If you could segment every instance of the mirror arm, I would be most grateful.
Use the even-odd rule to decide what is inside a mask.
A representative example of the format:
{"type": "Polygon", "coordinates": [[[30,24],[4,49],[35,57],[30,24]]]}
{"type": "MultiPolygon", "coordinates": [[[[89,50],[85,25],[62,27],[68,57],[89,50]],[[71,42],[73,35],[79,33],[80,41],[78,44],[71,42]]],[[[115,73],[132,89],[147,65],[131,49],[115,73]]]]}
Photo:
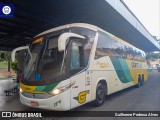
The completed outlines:
{"type": "Polygon", "coordinates": [[[59,38],[58,39],[58,51],[60,51],[60,52],[65,50],[66,44],[67,44],[67,40],[71,37],[80,38],[85,40],[85,37],[81,35],[74,33],[70,33],[69,32],[61,34],[59,38]]]}
{"type": "Polygon", "coordinates": [[[24,46],[16,48],[12,51],[11,56],[12,62],[16,61],[15,60],[15,55],[17,51],[28,49],[30,55],[32,56],[29,49],[29,46],[24,46]]]}

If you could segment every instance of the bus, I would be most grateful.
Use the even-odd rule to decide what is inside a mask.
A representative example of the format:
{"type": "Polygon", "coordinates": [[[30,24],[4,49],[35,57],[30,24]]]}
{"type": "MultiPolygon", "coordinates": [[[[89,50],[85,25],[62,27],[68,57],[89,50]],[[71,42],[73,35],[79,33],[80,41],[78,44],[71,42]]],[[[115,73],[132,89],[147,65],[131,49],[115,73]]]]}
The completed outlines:
{"type": "Polygon", "coordinates": [[[148,79],[147,70],[147,65],[145,59],[145,53],[141,50],[128,43],[112,34],[107,32],[96,26],[84,23],[75,23],[54,28],[41,33],[34,37],[32,43],[28,46],[24,46],[16,48],[12,52],[12,61],[16,60],[15,59],[16,52],[21,50],[25,50],[23,68],[22,74],[23,72],[22,79],[20,82],[20,99],[21,103],[27,106],[44,109],[63,111],[72,109],[92,101],[97,106],[102,106],[105,101],[105,96],[135,85],[139,87],[143,85],[144,81],[148,79]]]}

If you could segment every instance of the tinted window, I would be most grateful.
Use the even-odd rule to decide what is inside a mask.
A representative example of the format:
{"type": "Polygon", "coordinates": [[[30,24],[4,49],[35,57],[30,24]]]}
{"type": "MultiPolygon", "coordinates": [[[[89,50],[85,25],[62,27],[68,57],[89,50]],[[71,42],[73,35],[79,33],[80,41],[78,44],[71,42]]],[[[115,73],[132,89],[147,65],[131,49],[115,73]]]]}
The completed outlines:
{"type": "Polygon", "coordinates": [[[118,41],[112,38],[111,39],[112,52],[112,56],[116,56],[121,57],[123,56],[123,46],[122,48],[123,45],[118,41]]]}
{"type": "Polygon", "coordinates": [[[86,45],[83,45],[84,59],[84,65],[87,66],[88,64],[89,59],[91,50],[94,40],[96,33],[96,32],[86,28],[76,27],[72,27],[71,30],[71,32],[81,35],[86,37],[87,41],[88,42],[84,44],[86,45]]]}
{"type": "Polygon", "coordinates": [[[101,57],[108,56],[115,56],[126,59],[133,60],[144,61],[145,59],[145,53],[131,46],[126,44],[119,41],[115,38],[111,36],[108,35],[108,34],[101,32],[99,32],[99,35],[97,45],[95,56],[95,59],[97,59],[101,57]]]}
{"type": "Polygon", "coordinates": [[[80,67],[80,55],[79,46],[73,43],[72,47],[71,58],[71,67],[70,65],[71,69],[72,70],[79,69],[80,67]]]}
{"type": "Polygon", "coordinates": [[[108,56],[112,54],[111,51],[112,53],[111,40],[107,35],[106,37],[103,33],[99,33],[99,36],[97,46],[95,55],[95,59],[97,59],[104,56],[108,56]]]}
{"type": "Polygon", "coordinates": [[[71,50],[71,61],[70,65],[71,75],[72,75],[80,71],[86,67],[85,63],[84,62],[85,58],[84,51],[84,43],[81,42],[84,40],[78,39],[71,39],[72,43],[71,50]]]}

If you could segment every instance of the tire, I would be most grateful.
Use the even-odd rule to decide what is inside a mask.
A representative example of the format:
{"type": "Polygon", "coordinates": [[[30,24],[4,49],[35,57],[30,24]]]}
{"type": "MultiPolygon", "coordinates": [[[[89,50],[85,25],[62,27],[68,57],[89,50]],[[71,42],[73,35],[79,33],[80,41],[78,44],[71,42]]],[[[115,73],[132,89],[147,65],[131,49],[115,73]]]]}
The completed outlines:
{"type": "Polygon", "coordinates": [[[96,91],[96,100],[94,101],[94,105],[97,107],[99,107],[103,105],[105,101],[105,94],[104,85],[102,83],[98,83],[96,91]]]}

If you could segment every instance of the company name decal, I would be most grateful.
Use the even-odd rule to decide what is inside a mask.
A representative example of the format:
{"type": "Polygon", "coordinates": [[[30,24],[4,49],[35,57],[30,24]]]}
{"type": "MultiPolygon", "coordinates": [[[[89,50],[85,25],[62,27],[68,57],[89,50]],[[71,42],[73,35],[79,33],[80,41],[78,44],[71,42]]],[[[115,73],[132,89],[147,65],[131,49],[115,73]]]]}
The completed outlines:
{"type": "Polygon", "coordinates": [[[142,68],[142,64],[140,63],[132,62],[132,68],[142,68]]]}
{"type": "Polygon", "coordinates": [[[98,60],[97,65],[101,66],[99,67],[102,68],[108,68],[109,66],[109,64],[104,62],[99,62],[98,60]]]}

